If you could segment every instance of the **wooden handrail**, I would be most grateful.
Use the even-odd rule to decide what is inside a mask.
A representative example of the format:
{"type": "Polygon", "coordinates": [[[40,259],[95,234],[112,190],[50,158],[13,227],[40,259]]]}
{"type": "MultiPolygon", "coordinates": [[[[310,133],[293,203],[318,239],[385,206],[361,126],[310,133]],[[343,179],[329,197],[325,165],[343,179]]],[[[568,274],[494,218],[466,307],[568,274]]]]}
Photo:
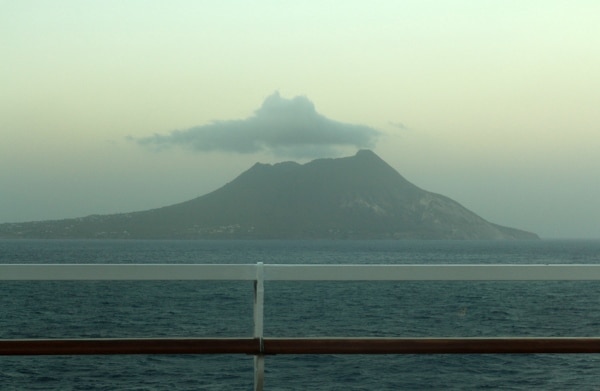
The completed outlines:
{"type": "Polygon", "coordinates": [[[505,354],[528,353],[600,353],[600,338],[545,338],[541,337],[533,338],[510,338],[505,338],[311,338],[298,338],[288,339],[276,338],[263,340],[265,354],[505,354]]]}
{"type": "Polygon", "coordinates": [[[104,355],[127,354],[241,354],[256,355],[303,354],[510,354],[541,353],[578,354],[600,353],[600,337],[539,337],[515,338],[504,338],[264,338],[261,343],[261,338],[159,338],[105,339],[24,339],[0,340],[0,355],[104,355]]]}
{"type": "Polygon", "coordinates": [[[125,339],[119,338],[115,339],[24,339],[0,340],[0,355],[105,355],[128,354],[257,354],[260,347],[260,339],[250,338],[137,338],[125,339]]]}

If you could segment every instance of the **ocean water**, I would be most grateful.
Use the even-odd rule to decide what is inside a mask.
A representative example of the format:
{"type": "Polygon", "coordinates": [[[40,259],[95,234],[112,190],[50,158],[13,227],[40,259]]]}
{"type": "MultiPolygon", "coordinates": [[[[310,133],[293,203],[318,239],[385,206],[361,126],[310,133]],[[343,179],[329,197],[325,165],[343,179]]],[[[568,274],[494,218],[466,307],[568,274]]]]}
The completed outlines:
{"type": "MultiPolygon", "coordinates": [[[[600,282],[265,282],[265,337],[340,336],[419,337],[550,336],[598,336],[600,328],[600,282]]],[[[0,281],[0,338],[173,337],[228,337],[252,335],[252,282],[144,282],[0,281]]],[[[0,240],[0,263],[244,263],[363,264],[600,263],[600,241],[567,241],[551,240],[527,242],[413,241],[62,241],[0,240]]],[[[266,357],[265,390],[471,390],[488,389],[519,390],[594,390],[600,388],[600,355],[303,355],[266,357]]],[[[253,356],[233,355],[132,355],[128,356],[56,356],[14,357],[0,356],[0,390],[252,390],[253,356]]]]}

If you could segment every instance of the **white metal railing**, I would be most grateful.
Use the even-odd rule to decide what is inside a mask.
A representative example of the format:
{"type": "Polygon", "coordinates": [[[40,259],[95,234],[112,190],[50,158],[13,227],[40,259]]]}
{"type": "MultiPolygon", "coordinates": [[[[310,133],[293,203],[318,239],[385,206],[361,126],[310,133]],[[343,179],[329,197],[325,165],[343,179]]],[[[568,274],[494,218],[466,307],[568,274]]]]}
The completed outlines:
{"type": "Polygon", "coordinates": [[[268,264],[255,264],[0,264],[0,280],[200,280],[293,281],[455,281],[491,281],[556,280],[569,281],[600,280],[600,264],[502,264],[466,265],[462,264],[436,265],[367,265],[345,264],[330,265],[268,264]]]}
{"type": "MultiPolygon", "coordinates": [[[[256,263],[251,264],[0,264],[0,280],[209,280],[231,280],[254,281],[254,331],[252,340],[217,340],[153,340],[164,345],[155,351],[163,351],[166,345],[186,345],[190,353],[211,353],[238,343],[246,345],[230,352],[252,352],[254,356],[254,390],[262,390],[264,382],[264,354],[271,352],[281,353],[300,352],[291,347],[295,341],[273,338],[265,340],[263,334],[264,304],[264,281],[526,281],[571,281],[600,280],[600,265],[594,264],[539,264],[517,265],[513,264],[459,265],[289,265],[256,263]],[[195,343],[199,344],[197,348],[190,346],[195,343]]],[[[356,349],[341,345],[350,339],[303,340],[306,351],[327,353],[333,351],[356,353],[368,352],[360,346],[371,346],[370,351],[378,353],[409,352],[476,352],[530,352],[547,351],[600,353],[600,339],[594,338],[578,339],[574,338],[560,339],[512,339],[516,344],[504,339],[471,340],[467,339],[428,339],[424,340],[404,339],[354,339],[356,349]],[[554,348],[541,350],[542,343],[556,344],[554,348]],[[487,351],[482,346],[490,346],[487,351]],[[321,349],[325,344],[330,347],[321,349]]],[[[8,352],[14,346],[27,352],[40,347],[35,341],[1,341],[8,352]]],[[[123,345],[126,341],[110,340],[91,343],[96,349],[100,345],[111,345],[110,351],[119,351],[113,345],[123,345]]],[[[85,341],[63,340],[58,345],[71,347],[72,351],[78,351],[85,341]]],[[[128,340],[130,352],[136,352],[141,340],[128,340]]],[[[57,341],[45,340],[42,345],[51,350],[57,341]]],[[[95,354],[89,351],[75,354],[95,354]]]]}

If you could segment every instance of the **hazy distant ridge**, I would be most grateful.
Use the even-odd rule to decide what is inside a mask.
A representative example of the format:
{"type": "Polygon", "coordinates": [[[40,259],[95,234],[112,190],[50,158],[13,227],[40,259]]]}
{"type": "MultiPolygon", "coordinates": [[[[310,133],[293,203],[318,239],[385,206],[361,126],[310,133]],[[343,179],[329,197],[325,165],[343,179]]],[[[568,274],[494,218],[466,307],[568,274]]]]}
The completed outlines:
{"type": "Polygon", "coordinates": [[[488,222],[449,198],[420,189],[408,181],[370,150],[361,150],[355,156],[336,159],[319,159],[303,165],[287,162],[271,165],[258,163],[218,190],[186,202],[147,211],[112,215],[97,215],[74,219],[8,224],[0,224],[0,237],[27,238],[128,238],[151,239],[316,239],[324,238],[335,239],[539,239],[536,234],[501,226],[488,222]]]}

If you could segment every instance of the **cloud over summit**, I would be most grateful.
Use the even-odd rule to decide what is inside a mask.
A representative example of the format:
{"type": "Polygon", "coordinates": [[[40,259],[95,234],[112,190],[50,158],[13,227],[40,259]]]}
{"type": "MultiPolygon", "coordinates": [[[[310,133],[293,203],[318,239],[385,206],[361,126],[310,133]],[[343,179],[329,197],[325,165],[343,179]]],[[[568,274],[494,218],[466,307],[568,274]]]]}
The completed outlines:
{"type": "Polygon", "coordinates": [[[291,99],[284,99],[276,92],[265,99],[261,107],[255,111],[254,115],[242,120],[231,120],[215,121],[211,123],[182,130],[176,130],[164,135],[159,134],[136,140],[140,145],[158,147],[182,146],[199,152],[220,151],[238,153],[251,153],[267,151],[279,156],[302,157],[317,157],[323,154],[335,154],[335,150],[340,147],[372,148],[380,132],[367,126],[343,123],[329,119],[316,111],[313,103],[304,96],[297,96],[291,99]]]}

